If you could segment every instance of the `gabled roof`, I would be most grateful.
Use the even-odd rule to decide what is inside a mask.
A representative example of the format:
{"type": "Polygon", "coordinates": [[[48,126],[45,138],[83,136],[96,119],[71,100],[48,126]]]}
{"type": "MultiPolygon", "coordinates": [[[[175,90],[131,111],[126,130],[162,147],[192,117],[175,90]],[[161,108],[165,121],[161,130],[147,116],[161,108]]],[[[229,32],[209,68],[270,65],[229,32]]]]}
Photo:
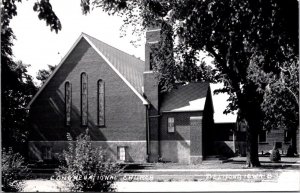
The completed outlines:
{"type": "Polygon", "coordinates": [[[88,38],[91,42],[110,62],[128,81],[140,94],[142,94],[143,78],[143,73],[145,69],[145,62],[140,59],[139,59],[132,55],[130,55],[105,43],[97,39],[86,34],[83,35],[88,38]]]}
{"type": "Polygon", "coordinates": [[[77,45],[81,39],[85,39],[90,45],[106,62],[115,72],[138,97],[142,100],[143,104],[148,104],[148,102],[142,95],[143,77],[143,73],[145,62],[137,58],[107,44],[103,42],[84,33],[82,33],[62,60],[56,68],[36,94],[32,99],[27,107],[28,109],[31,105],[43,90],[65,61],[73,50],[77,45]]]}
{"type": "Polygon", "coordinates": [[[161,109],[159,109],[163,112],[182,112],[199,111],[203,111],[204,109],[206,99],[208,92],[209,87],[209,83],[188,83],[190,84],[180,86],[179,85],[177,89],[173,89],[170,93],[166,93],[162,96],[161,105],[161,109]]]}

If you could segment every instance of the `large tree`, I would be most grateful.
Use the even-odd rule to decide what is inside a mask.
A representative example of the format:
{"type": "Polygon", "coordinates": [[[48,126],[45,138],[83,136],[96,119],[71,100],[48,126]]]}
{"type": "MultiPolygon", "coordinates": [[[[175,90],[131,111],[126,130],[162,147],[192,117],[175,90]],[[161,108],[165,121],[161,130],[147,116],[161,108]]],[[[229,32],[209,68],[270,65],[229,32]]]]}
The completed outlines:
{"type": "Polygon", "coordinates": [[[299,70],[298,61],[291,59],[288,63],[284,63],[281,67],[281,74],[267,73],[261,72],[252,77],[254,79],[259,79],[257,82],[259,87],[261,87],[261,83],[267,84],[266,88],[259,90],[264,93],[263,102],[261,106],[264,113],[264,127],[266,130],[270,130],[274,128],[287,130],[287,139],[291,140],[292,154],[297,154],[297,131],[299,127],[299,70]]]}
{"type": "MultiPolygon", "coordinates": [[[[27,112],[25,108],[33,95],[37,91],[32,81],[32,77],[27,74],[27,66],[21,62],[13,60],[13,53],[12,48],[15,37],[12,29],[10,26],[10,22],[13,17],[17,15],[17,3],[21,3],[21,0],[3,0],[1,3],[1,118],[2,140],[2,144],[6,147],[10,146],[11,147],[18,148],[24,146],[19,144],[26,141],[26,135],[28,131],[26,126],[27,112]]],[[[33,9],[38,12],[38,16],[41,20],[45,20],[47,25],[50,25],[50,29],[57,31],[61,29],[61,25],[59,20],[53,11],[51,5],[48,0],[40,0],[35,3],[33,9]]]]}
{"type": "MultiPolygon", "coordinates": [[[[165,88],[171,87],[175,82],[182,81],[191,81],[203,79],[198,59],[199,51],[204,51],[214,58],[214,64],[218,71],[218,80],[224,81],[224,88],[218,91],[229,93],[231,102],[225,112],[238,109],[240,118],[247,122],[247,163],[248,167],[259,166],[257,138],[259,131],[262,127],[265,114],[262,107],[265,100],[265,91],[268,87],[268,83],[257,84],[258,80],[253,78],[260,73],[273,73],[277,77],[282,71],[281,67],[285,64],[290,65],[290,61],[298,61],[298,0],[292,0],[287,1],[273,0],[268,1],[258,0],[249,1],[241,0],[226,0],[222,1],[210,0],[197,1],[193,0],[143,0],[138,1],[130,0],[94,0],[92,4],[111,14],[119,14],[123,16],[125,24],[141,24],[142,28],[146,28],[152,25],[161,25],[166,32],[162,34],[172,34],[173,47],[175,61],[170,63],[170,58],[174,55],[168,53],[164,41],[159,48],[161,53],[167,53],[165,57],[158,56],[157,70],[165,88]],[[169,28],[163,26],[172,26],[171,31],[167,32],[169,28]]],[[[85,0],[85,6],[89,7],[90,2],[85,0]]],[[[165,40],[169,39],[165,35],[165,40]]]]}
{"type": "Polygon", "coordinates": [[[12,147],[19,151],[22,143],[26,142],[28,132],[27,119],[28,115],[27,111],[26,106],[29,102],[37,90],[34,84],[31,76],[27,74],[27,69],[28,65],[23,64],[20,60],[12,63],[8,68],[15,77],[15,84],[11,87],[7,87],[3,89],[1,94],[3,103],[2,104],[2,115],[1,119],[2,123],[2,145],[7,148],[12,147]]]}

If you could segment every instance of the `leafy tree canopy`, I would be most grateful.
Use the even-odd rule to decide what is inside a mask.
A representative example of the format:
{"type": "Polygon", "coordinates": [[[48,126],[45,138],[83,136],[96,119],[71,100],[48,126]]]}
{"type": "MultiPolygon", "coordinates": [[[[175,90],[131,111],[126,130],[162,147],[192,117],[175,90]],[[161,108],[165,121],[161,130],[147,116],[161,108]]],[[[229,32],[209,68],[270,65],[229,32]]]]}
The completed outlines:
{"type": "Polygon", "coordinates": [[[28,130],[27,121],[28,113],[26,107],[29,102],[34,94],[35,94],[37,90],[32,80],[31,76],[27,74],[27,67],[30,65],[26,65],[20,61],[13,63],[9,67],[12,73],[15,75],[17,84],[12,88],[2,89],[2,95],[1,93],[2,101],[2,133],[4,137],[2,138],[3,146],[6,147],[11,147],[18,148],[17,145],[25,142],[27,138],[28,130]]]}
{"type": "MultiPolygon", "coordinates": [[[[12,58],[13,54],[12,48],[15,37],[12,29],[10,26],[10,22],[13,17],[17,15],[17,3],[21,3],[21,0],[3,0],[1,3],[1,102],[2,112],[1,117],[2,125],[3,143],[4,147],[14,147],[15,149],[23,146],[18,144],[24,143],[26,141],[26,137],[28,133],[27,121],[28,113],[25,106],[28,104],[36,90],[32,80],[32,77],[27,74],[27,68],[28,66],[19,61],[15,62],[12,58]]],[[[34,5],[33,10],[37,12],[40,20],[45,20],[47,25],[49,25],[51,30],[58,32],[61,28],[61,23],[53,11],[49,0],[39,0],[34,5]]],[[[19,151],[23,150],[17,149],[19,151]]]]}
{"type": "Polygon", "coordinates": [[[56,67],[57,66],[49,65],[48,64],[48,69],[42,69],[38,71],[36,78],[42,82],[43,85],[45,82],[54,70],[56,67]]]}
{"type": "MultiPolygon", "coordinates": [[[[265,74],[270,74],[277,80],[282,71],[284,65],[289,68],[292,60],[298,62],[298,0],[287,1],[273,0],[268,1],[256,0],[251,1],[231,0],[220,1],[210,0],[197,1],[191,0],[181,0],[177,1],[171,0],[146,0],[142,1],[120,0],[94,0],[91,5],[98,7],[111,14],[118,14],[123,16],[125,25],[132,23],[136,26],[140,23],[143,29],[155,25],[162,26],[164,40],[159,47],[159,51],[156,57],[157,70],[162,78],[162,85],[169,89],[177,80],[188,81],[198,81],[204,78],[200,72],[205,71],[199,67],[198,55],[200,51],[205,51],[214,58],[214,63],[218,73],[213,74],[218,81],[222,81],[225,86],[217,92],[229,92],[231,102],[225,112],[229,112],[238,109],[240,119],[244,119],[248,123],[247,136],[247,157],[249,166],[258,166],[257,147],[257,136],[259,129],[263,127],[264,116],[269,116],[264,107],[268,97],[267,87],[273,87],[272,94],[276,93],[276,85],[270,83],[271,78],[265,80],[265,74]],[[168,41],[172,41],[172,48],[168,50],[168,41]],[[174,53],[175,61],[169,60],[174,56],[169,53],[174,53]],[[171,33],[172,39],[167,39],[171,33]],[[161,58],[160,53],[165,54],[161,58]]],[[[86,1],[86,6],[90,4],[86,1]]]]}

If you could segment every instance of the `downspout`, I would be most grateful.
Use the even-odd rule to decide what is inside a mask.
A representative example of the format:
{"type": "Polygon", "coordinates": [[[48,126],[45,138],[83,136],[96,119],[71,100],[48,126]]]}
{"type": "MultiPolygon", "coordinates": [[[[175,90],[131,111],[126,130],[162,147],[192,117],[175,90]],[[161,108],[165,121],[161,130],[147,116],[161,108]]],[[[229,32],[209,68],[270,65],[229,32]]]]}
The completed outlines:
{"type": "Polygon", "coordinates": [[[158,120],[158,130],[157,128],[158,132],[158,153],[159,157],[158,160],[159,162],[162,156],[161,153],[161,129],[160,124],[161,126],[160,121],[161,117],[159,114],[158,117],[159,115],[158,120]]]}
{"type": "Polygon", "coordinates": [[[158,152],[158,156],[161,157],[161,140],[160,125],[160,120],[161,116],[162,115],[159,114],[155,115],[149,116],[149,120],[151,118],[156,118],[158,122],[157,125],[157,131],[156,129],[157,135],[157,142],[158,148],[157,146],[158,150],[157,148],[158,152]]]}
{"type": "Polygon", "coordinates": [[[150,144],[150,138],[149,140],[150,136],[149,131],[150,126],[149,119],[149,114],[148,109],[149,111],[150,106],[148,103],[146,106],[145,104],[146,110],[146,148],[148,157],[149,157],[150,151],[150,146],[149,142],[150,144]]]}

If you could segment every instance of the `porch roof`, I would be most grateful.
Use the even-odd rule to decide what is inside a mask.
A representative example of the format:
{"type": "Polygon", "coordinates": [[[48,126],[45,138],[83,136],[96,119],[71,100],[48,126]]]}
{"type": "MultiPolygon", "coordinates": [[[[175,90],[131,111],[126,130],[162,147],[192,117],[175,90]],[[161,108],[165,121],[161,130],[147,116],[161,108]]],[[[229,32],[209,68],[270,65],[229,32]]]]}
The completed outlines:
{"type": "Polygon", "coordinates": [[[205,82],[201,83],[190,83],[186,85],[181,85],[171,91],[171,92],[163,94],[161,100],[161,112],[186,112],[199,111],[203,111],[204,109],[206,99],[209,86],[209,83],[205,82]]]}

